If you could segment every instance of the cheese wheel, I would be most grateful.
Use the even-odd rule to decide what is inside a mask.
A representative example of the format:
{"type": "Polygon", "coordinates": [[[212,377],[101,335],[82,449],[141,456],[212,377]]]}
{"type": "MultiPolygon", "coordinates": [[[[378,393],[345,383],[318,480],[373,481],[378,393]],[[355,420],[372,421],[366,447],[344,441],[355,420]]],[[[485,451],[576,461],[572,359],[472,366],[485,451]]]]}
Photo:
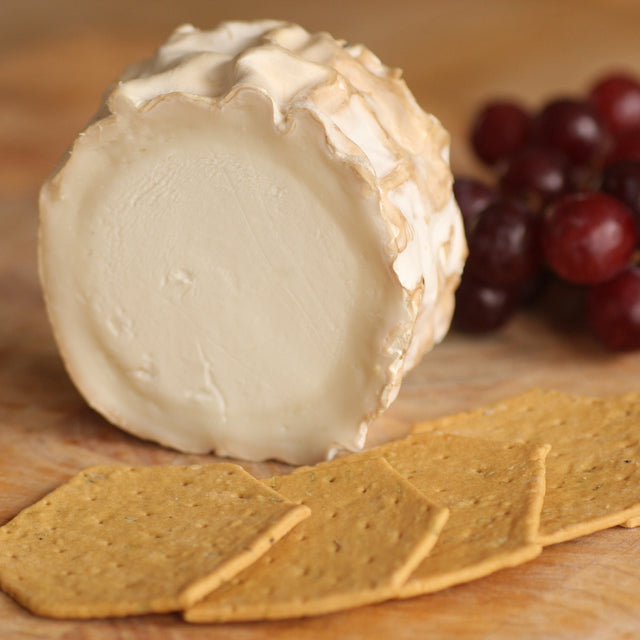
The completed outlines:
{"type": "Polygon", "coordinates": [[[107,92],[104,105],[42,188],[40,206],[39,269],[49,317],[68,373],[87,402],[114,424],[138,436],[187,452],[209,452],[251,460],[276,459],[295,464],[310,463],[333,455],[337,449],[362,449],[369,423],[395,400],[403,376],[447,331],[466,250],[461,218],[452,196],[447,134],[437,120],[420,109],[397,71],[385,67],[368,49],[278,21],[227,22],[210,31],[179,27],[151,59],[131,66],[107,92]]]}

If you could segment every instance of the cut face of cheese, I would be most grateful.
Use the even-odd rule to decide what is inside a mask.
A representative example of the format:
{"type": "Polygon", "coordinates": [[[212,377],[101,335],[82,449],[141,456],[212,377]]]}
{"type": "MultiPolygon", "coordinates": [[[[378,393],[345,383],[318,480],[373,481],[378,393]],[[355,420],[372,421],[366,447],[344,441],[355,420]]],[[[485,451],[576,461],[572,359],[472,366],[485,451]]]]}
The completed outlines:
{"type": "MultiPolygon", "coordinates": [[[[182,27],[152,61],[130,68],[108,97],[106,107],[75,142],[66,160],[42,189],[39,256],[41,280],[54,333],[71,378],[89,403],[113,423],[139,436],[188,452],[209,452],[256,460],[274,458],[297,464],[318,461],[337,448],[362,448],[367,424],[394,400],[403,374],[446,330],[465,249],[458,211],[452,203],[444,135],[436,121],[421,113],[422,143],[408,135],[417,152],[397,141],[408,132],[390,132],[394,115],[372,108],[338,67],[354,67],[373,84],[398,83],[382,65],[372,71],[327,35],[311,36],[296,26],[271,22],[224,24],[212,33],[182,27]]],[[[392,84],[386,104],[405,96],[392,84]]]]}
{"type": "Polygon", "coordinates": [[[340,169],[323,148],[321,128],[302,113],[286,135],[271,126],[270,106],[260,94],[246,91],[221,108],[171,95],[141,114],[133,110],[88,131],[71,155],[67,180],[48,209],[43,237],[42,266],[55,324],[67,363],[84,394],[108,417],[129,426],[138,434],[184,450],[207,451],[214,448],[237,457],[320,457],[330,443],[356,447],[359,429],[344,433],[344,424],[359,425],[365,414],[374,414],[393,356],[380,349],[389,335],[410,322],[401,291],[384,260],[374,213],[378,202],[355,173],[340,169]]]}

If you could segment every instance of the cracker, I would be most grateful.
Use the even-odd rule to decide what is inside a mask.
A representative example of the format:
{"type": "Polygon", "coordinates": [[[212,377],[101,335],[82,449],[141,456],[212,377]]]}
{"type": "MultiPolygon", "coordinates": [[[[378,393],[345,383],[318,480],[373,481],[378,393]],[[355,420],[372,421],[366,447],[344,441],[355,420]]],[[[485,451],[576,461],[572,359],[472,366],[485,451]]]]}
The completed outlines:
{"type": "Polygon", "coordinates": [[[433,546],[447,516],[447,511],[430,502],[382,459],[350,460],[340,459],[269,480],[269,486],[290,499],[308,505],[313,514],[253,565],[184,613],[185,620],[196,622],[208,622],[292,618],[327,613],[391,598],[414,568],[433,546]]]}
{"type": "Polygon", "coordinates": [[[428,497],[448,507],[450,516],[433,550],[419,565],[399,591],[397,597],[409,597],[432,592],[485,576],[500,569],[521,564],[534,558],[542,551],[536,540],[543,497],[545,472],[544,463],[549,447],[545,446],[496,442],[447,434],[424,433],[412,436],[372,449],[367,455],[383,455],[392,466],[428,497]]]}
{"type": "Polygon", "coordinates": [[[0,528],[0,586],[24,606],[36,614],[59,618],[106,617],[179,610],[192,604],[221,583],[245,568],[309,513],[309,508],[288,501],[232,463],[198,466],[151,466],[147,467],[99,466],[85,470],[0,528]]]}
{"type": "Polygon", "coordinates": [[[413,431],[439,430],[498,439],[550,443],[552,448],[547,460],[547,488],[542,511],[539,541],[544,545],[560,542],[627,522],[637,522],[640,515],[640,393],[600,398],[573,396],[558,392],[534,389],[523,394],[468,412],[416,425],[413,431]]]}

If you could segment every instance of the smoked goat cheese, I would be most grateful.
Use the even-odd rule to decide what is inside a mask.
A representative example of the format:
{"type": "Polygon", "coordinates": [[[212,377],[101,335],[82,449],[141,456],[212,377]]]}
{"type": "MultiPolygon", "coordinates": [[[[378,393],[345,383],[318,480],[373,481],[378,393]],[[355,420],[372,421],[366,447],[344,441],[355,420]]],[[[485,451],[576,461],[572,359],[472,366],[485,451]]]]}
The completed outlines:
{"type": "Polygon", "coordinates": [[[40,206],[39,269],[49,317],[68,372],[87,402],[110,421],[133,434],[187,452],[210,452],[252,460],[273,458],[296,464],[320,461],[339,448],[358,450],[363,446],[368,424],[396,398],[403,375],[446,333],[466,250],[460,215],[452,196],[452,179],[448,164],[448,135],[437,120],[420,109],[397,71],[385,67],[367,48],[279,21],[227,22],[208,32],[182,25],[150,60],[130,66],[108,93],[96,118],[77,138],[63,162],[42,188],[40,206]]]}

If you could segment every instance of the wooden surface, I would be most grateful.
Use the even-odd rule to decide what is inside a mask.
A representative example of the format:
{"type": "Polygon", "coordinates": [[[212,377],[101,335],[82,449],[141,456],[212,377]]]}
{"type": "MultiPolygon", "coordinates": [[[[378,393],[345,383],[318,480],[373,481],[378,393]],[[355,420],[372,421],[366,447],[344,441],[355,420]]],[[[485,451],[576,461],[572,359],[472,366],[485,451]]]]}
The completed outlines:
{"type": "MultiPolygon", "coordinates": [[[[44,313],[35,271],[36,193],[41,182],[96,108],[102,91],[128,61],[149,55],[176,23],[190,21],[205,28],[224,18],[265,18],[265,4],[257,1],[210,2],[160,0],[95,2],[64,0],[1,0],[0,5],[0,524],[82,467],[109,460],[131,463],[188,462],[205,458],[179,454],[127,436],[90,411],[69,382],[55,349],[44,313]]],[[[437,114],[454,135],[453,162],[457,172],[475,171],[463,136],[471,113],[483,97],[498,94],[520,95],[532,106],[551,95],[582,90],[595,75],[612,67],[627,67],[639,72],[640,6],[632,0],[571,2],[491,0],[418,1],[346,0],[335,3],[269,2],[269,15],[298,21],[312,30],[326,29],[338,36],[367,43],[387,64],[403,67],[407,81],[423,106],[437,114]]],[[[0,638],[127,639],[215,638],[227,640],[261,640],[268,637],[323,638],[629,638],[640,637],[640,530],[614,529],[547,549],[536,562],[440,593],[304,621],[207,627],[189,626],[172,616],[88,622],[37,620],[0,593],[0,638]]],[[[372,443],[404,433],[411,422],[487,402],[538,385],[594,394],[640,389],[640,354],[614,355],[605,352],[581,330],[535,311],[523,313],[503,331],[482,339],[451,335],[409,376],[394,407],[373,429],[372,443]]],[[[249,470],[263,477],[280,469],[277,464],[245,464],[249,470]]]]}

